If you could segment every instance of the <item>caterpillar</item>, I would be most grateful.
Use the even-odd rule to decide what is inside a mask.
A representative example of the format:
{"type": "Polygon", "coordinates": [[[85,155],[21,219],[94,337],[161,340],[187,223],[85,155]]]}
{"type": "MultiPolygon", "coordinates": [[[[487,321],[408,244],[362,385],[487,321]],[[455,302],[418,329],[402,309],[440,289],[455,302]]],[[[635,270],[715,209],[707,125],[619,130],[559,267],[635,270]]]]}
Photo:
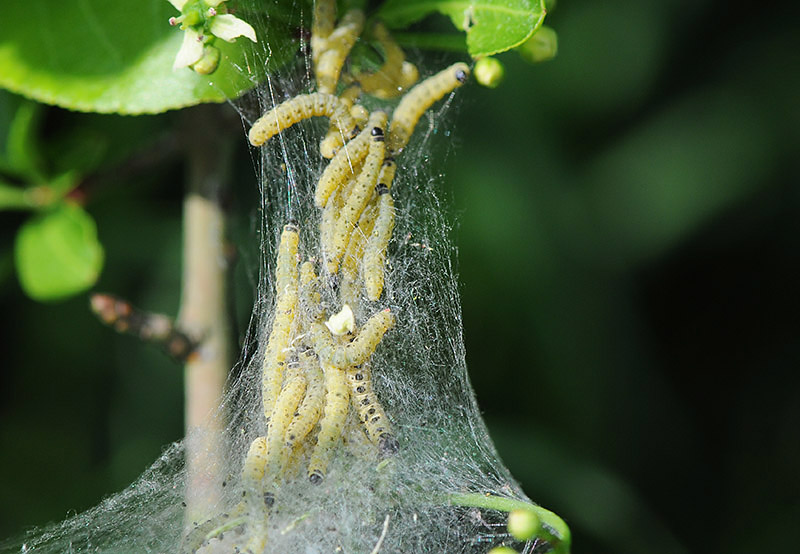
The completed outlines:
{"type": "Polygon", "coordinates": [[[381,168],[378,179],[378,185],[375,190],[382,185],[386,187],[387,191],[391,189],[397,166],[393,157],[386,157],[381,168]]]}
{"type": "Polygon", "coordinates": [[[320,484],[325,476],[331,456],[341,436],[344,423],[349,411],[349,390],[344,372],[340,367],[323,362],[321,366],[323,371],[326,389],[324,413],[320,423],[320,428],[316,443],[312,452],[308,468],[308,477],[312,484],[320,484]]]}
{"type": "Polygon", "coordinates": [[[272,137],[295,124],[306,119],[317,116],[329,117],[338,131],[348,137],[352,136],[356,129],[356,124],[350,113],[350,107],[333,94],[317,92],[308,94],[296,96],[278,105],[261,116],[252,126],[248,135],[250,143],[254,146],[261,146],[272,137]]]}
{"type": "Polygon", "coordinates": [[[363,255],[365,242],[372,232],[378,216],[378,210],[376,205],[370,204],[365,209],[360,218],[355,228],[351,233],[341,263],[342,276],[344,280],[355,281],[363,255]]]}
{"type": "Polygon", "coordinates": [[[319,290],[319,282],[312,262],[306,261],[301,265],[300,272],[299,301],[303,327],[321,321],[324,317],[324,310],[321,304],[321,298],[319,290]]]}
{"type": "Polygon", "coordinates": [[[334,93],[339,80],[340,74],[346,58],[361,33],[364,23],[364,13],[355,9],[347,12],[333,31],[324,41],[315,60],[315,71],[318,91],[324,93],[334,93]]]}
{"type": "Polygon", "coordinates": [[[373,27],[373,34],[378,41],[384,52],[384,62],[380,68],[373,73],[358,74],[357,79],[364,92],[382,99],[394,98],[400,94],[407,88],[415,83],[418,78],[418,72],[413,64],[405,61],[405,53],[392,38],[385,26],[377,21],[373,27]]]}
{"type": "Polygon", "coordinates": [[[339,367],[348,367],[362,364],[371,357],[386,332],[394,326],[395,320],[394,316],[388,308],[372,315],[358,332],[355,339],[347,345],[338,345],[324,324],[317,324],[311,327],[308,336],[322,362],[339,367]]]}
{"type": "MultiPolygon", "coordinates": [[[[349,107],[350,113],[358,127],[363,127],[367,120],[369,114],[363,106],[355,104],[361,93],[361,88],[357,85],[353,85],[344,90],[339,96],[340,100],[349,107]]],[[[323,157],[328,159],[332,158],[345,142],[346,138],[340,130],[335,125],[331,124],[324,138],[320,143],[320,152],[323,157]]]]}
{"type": "Polygon", "coordinates": [[[385,152],[384,131],[387,115],[383,112],[377,111],[372,114],[367,127],[372,139],[369,146],[369,150],[352,192],[346,199],[340,213],[332,239],[330,256],[326,261],[330,273],[336,273],[350,234],[352,230],[365,208],[373,192],[384,158],[385,152]]]}
{"type": "Polygon", "coordinates": [[[266,524],[270,509],[274,502],[274,495],[270,493],[263,493],[262,482],[265,470],[267,451],[267,437],[258,437],[251,444],[246,456],[242,472],[242,480],[244,488],[244,502],[248,511],[248,530],[250,535],[245,552],[257,553],[263,551],[267,539],[266,524]]]}
{"type": "Polygon", "coordinates": [[[352,192],[363,165],[363,159],[353,166],[353,175],[344,185],[344,187],[333,191],[328,199],[325,206],[322,210],[320,225],[320,242],[321,248],[324,258],[329,258],[333,248],[333,237],[336,231],[337,223],[345,198],[352,192]]]}
{"type": "Polygon", "coordinates": [[[326,40],[333,31],[335,25],[336,5],[335,0],[315,0],[312,20],[311,39],[312,59],[315,67],[319,56],[325,47],[326,40]]]}
{"type": "Polygon", "coordinates": [[[363,106],[359,104],[356,104],[352,106],[350,111],[351,115],[356,122],[359,127],[363,127],[367,124],[369,116],[369,111],[363,106]]]}
{"type": "Polygon", "coordinates": [[[469,67],[463,63],[457,63],[423,81],[410,90],[402,99],[394,111],[387,139],[387,150],[393,154],[399,152],[406,146],[418,121],[424,112],[430,108],[434,103],[466,82],[470,72],[469,67]]]}
{"type": "Polygon", "coordinates": [[[283,463],[287,460],[286,451],[283,449],[287,430],[306,392],[307,382],[301,371],[299,359],[295,357],[287,366],[287,377],[286,382],[275,403],[269,422],[267,437],[266,468],[265,472],[271,478],[275,478],[283,469],[283,463]]]}
{"type": "Polygon", "coordinates": [[[378,207],[378,215],[371,233],[364,248],[363,263],[363,275],[368,298],[373,301],[378,300],[382,293],[384,285],[384,274],[385,252],[394,227],[394,203],[387,185],[381,182],[376,188],[379,196],[378,207]]]}
{"type": "Polygon", "coordinates": [[[286,430],[285,439],[285,454],[291,457],[300,442],[308,435],[319,420],[325,399],[325,387],[323,374],[315,353],[310,348],[306,348],[299,356],[301,369],[306,376],[307,384],[305,396],[297,409],[296,413],[286,430]]]}
{"type": "Polygon", "coordinates": [[[368,127],[337,152],[326,167],[319,180],[315,192],[315,204],[319,207],[324,207],[333,191],[341,187],[354,173],[354,167],[359,166],[366,156],[370,146],[370,131],[368,127]]]}
{"type": "Polygon", "coordinates": [[[271,417],[275,402],[280,391],[283,378],[283,368],[290,343],[293,322],[298,300],[297,265],[297,254],[299,242],[299,234],[297,226],[292,223],[285,226],[281,235],[278,249],[276,275],[276,301],[275,316],[264,357],[262,369],[262,398],[264,414],[268,422],[271,417]]]}
{"type": "Polygon", "coordinates": [[[202,548],[210,544],[210,539],[221,538],[224,532],[242,526],[247,520],[241,516],[245,513],[246,505],[243,501],[237,505],[230,513],[221,513],[213,517],[199,525],[195,523],[182,539],[179,549],[180,554],[196,553],[202,548]]]}
{"type": "Polygon", "coordinates": [[[387,416],[372,387],[371,372],[367,363],[347,371],[348,380],[351,390],[351,402],[358,412],[360,421],[364,426],[371,442],[377,446],[381,455],[386,456],[395,454],[399,448],[399,444],[391,429],[387,416]]]}
{"type": "Polygon", "coordinates": [[[259,437],[252,441],[245,459],[242,471],[242,479],[245,490],[244,493],[246,503],[250,510],[251,514],[265,514],[271,503],[271,502],[258,493],[263,489],[261,485],[264,475],[266,461],[267,445],[267,441],[266,437],[259,437]]]}

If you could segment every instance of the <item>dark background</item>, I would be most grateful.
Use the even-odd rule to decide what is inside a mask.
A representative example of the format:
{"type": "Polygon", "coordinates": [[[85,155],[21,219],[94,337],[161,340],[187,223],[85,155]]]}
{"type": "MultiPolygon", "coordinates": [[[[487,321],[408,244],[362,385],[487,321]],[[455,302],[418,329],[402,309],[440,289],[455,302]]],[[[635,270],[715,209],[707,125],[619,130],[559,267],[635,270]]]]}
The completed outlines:
{"type": "MultiPolygon", "coordinates": [[[[562,0],[546,21],[559,32],[560,48],[556,61],[533,67],[505,54],[507,80],[495,91],[471,85],[463,90],[445,175],[454,199],[468,364],[476,393],[501,455],[530,497],[564,517],[574,530],[574,552],[783,552],[800,544],[800,337],[798,279],[800,232],[800,40],[795,3],[735,4],[722,1],[562,0]]],[[[0,538],[87,508],[133,481],[182,430],[181,370],[160,352],[100,326],[88,311],[86,295],[56,304],[38,304],[23,297],[13,273],[11,245],[24,214],[4,214],[0,220],[0,473],[0,538]]],[[[179,302],[181,166],[177,156],[162,155],[148,167],[86,185],[87,209],[95,216],[108,259],[98,289],[116,292],[149,309],[175,314],[179,302]]],[[[132,120],[50,111],[48,128],[67,128],[79,119],[86,129],[139,126],[136,136],[156,132],[174,115],[132,120]]],[[[253,167],[242,152],[242,183],[252,187],[253,167]]],[[[250,308],[240,299],[240,316],[250,308]]]]}

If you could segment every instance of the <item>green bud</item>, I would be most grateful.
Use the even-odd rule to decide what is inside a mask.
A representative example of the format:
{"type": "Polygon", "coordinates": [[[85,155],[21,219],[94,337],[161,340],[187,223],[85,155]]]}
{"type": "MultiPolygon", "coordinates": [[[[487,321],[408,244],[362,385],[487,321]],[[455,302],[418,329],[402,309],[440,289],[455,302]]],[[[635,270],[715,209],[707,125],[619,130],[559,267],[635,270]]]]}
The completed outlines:
{"type": "Polygon", "coordinates": [[[197,4],[186,4],[182,10],[183,16],[183,24],[189,27],[193,27],[205,21],[205,16],[201,7],[197,4]]]}
{"type": "Polygon", "coordinates": [[[552,28],[542,25],[536,33],[527,41],[517,48],[520,55],[524,60],[530,63],[537,63],[553,59],[557,53],[558,45],[557,34],[552,28]]]}
{"type": "Polygon", "coordinates": [[[498,546],[500,547],[495,547],[490,550],[487,554],[518,554],[518,552],[512,548],[507,546],[498,546]]]}
{"type": "Polygon", "coordinates": [[[483,86],[490,88],[496,88],[504,78],[504,68],[501,62],[495,58],[491,57],[485,57],[478,60],[475,65],[473,73],[477,82],[483,86]]]}
{"type": "Polygon", "coordinates": [[[211,45],[204,46],[204,50],[202,58],[191,66],[192,69],[199,74],[206,75],[215,71],[218,65],[221,55],[219,49],[211,45]]]}
{"type": "Polygon", "coordinates": [[[515,538],[522,541],[530,540],[535,537],[540,527],[540,522],[538,517],[533,511],[524,509],[517,509],[509,512],[507,527],[510,534],[515,538]]]}

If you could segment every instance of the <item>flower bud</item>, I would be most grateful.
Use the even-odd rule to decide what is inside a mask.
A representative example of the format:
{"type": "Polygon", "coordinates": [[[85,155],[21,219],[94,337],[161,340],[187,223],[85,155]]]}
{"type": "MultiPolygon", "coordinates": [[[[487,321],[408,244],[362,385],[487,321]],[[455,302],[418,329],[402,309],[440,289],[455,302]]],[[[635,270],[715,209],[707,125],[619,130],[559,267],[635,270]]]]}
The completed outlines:
{"type": "Polygon", "coordinates": [[[552,28],[542,25],[531,38],[517,48],[520,55],[524,60],[530,63],[537,63],[550,60],[556,56],[558,47],[557,34],[552,28]]]}
{"type": "Polygon", "coordinates": [[[478,60],[475,65],[473,73],[477,82],[483,86],[490,88],[496,88],[504,78],[504,68],[501,62],[495,58],[491,57],[486,57],[478,60]]]}
{"type": "Polygon", "coordinates": [[[533,511],[524,509],[519,509],[509,512],[507,527],[510,534],[515,538],[522,541],[526,541],[535,537],[540,527],[540,522],[538,517],[533,511]]]}
{"type": "Polygon", "coordinates": [[[206,75],[215,71],[218,65],[221,55],[219,49],[211,45],[205,45],[202,58],[190,67],[199,74],[206,75]]]}

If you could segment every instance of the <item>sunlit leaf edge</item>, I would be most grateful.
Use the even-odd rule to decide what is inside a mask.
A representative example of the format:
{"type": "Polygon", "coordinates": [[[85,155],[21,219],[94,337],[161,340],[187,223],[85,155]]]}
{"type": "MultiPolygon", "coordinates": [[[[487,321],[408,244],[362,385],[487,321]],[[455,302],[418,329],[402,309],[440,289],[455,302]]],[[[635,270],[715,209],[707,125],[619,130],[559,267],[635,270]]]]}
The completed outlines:
{"type": "Polygon", "coordinates": [[[118,74],[105,77],[89,77],[54,74],[45,69],[34,68],[21,63],[11,44],[0,45],[0,67],[4,68],[0,76],[0,86],[34,100],[76,111],[130,115],[159,113],[207,102],[222,102],[240,95],[257,84],[256,76],[241,75],[236,67],[241,60],[240,47],[235,44],[221,44],[222,58],[218,71],[208,76],[199,75],[187,68],[172,70],[172,62],[182,40],[182,33],[175,33],[155,44],[134,63],[118,74]]]}
{"type": "MultiPolygon", "coordinates": [[[[461,30],[465,30],[464,25],[459,23],[465,20],[467,10],[474,9],[476,2],[461,0],[389,0],[379,8],[378,16],[391,28],[396,29],[404,28],[426,17],[432,13],[438,12],[449,17],[453,22],[455,27],[461,30]]],[[[477,45],[474,30],[481,26],[474,26],[466,32],[468,53],[474,58],[478,58],[498,54],[516,48],[532,37],[542,24],[546,15],[546,9],[544,0],[532,0],[533,4],[532,11],[519,13],[527,13],[527,17],[535,17],[528,32],[523,36],[518,35],[501,46],[490,48],[484,48],[477,45]]],[[[486,30],[493,38],[497,37],[497,29],[486,30]]],[[[487,6],[485,9],[494,9],[487,6]]]]}

